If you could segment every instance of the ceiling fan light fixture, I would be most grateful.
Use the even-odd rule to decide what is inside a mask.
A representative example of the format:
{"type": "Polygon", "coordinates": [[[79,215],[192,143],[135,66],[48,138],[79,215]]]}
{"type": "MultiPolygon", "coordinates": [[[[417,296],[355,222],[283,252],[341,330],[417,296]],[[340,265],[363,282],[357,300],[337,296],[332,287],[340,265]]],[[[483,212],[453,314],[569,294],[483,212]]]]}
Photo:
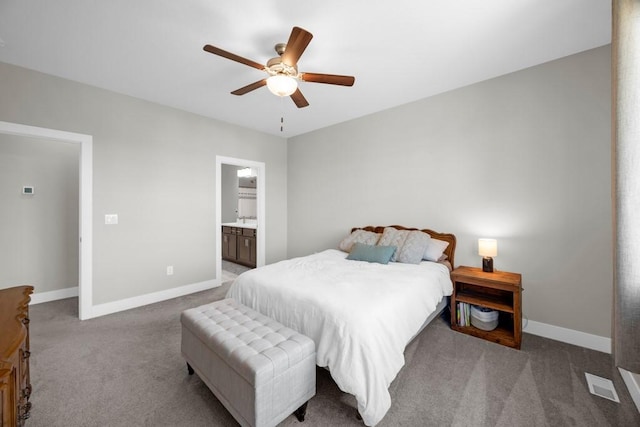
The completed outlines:
{"type": "Polygon", "coordinates": [[[281,97],[288,96],[292,94],[297,91],[298,85],[297,80],[290,76],[282,74],[276,74],[268,77],[266,83],[268,88],[273,94],[281,97]]]}
{"type": "Polygon", "coordinates": [[[311,33],[299,27],[293,27],[287,43],[279,43],[274,47],[278,56],[270,59],[264,65],[208,44],[203,47],[206,52],[246,65],[266,73],[269,76],[231,92],[232,95],[241,96],[267,85],[270,92],[279,97],[289,96],[298,108],[303,108],[310,105],[298,87],[298,81],[346,86],[353,86],[355,80],[354,76],[348,76],[317,73],[299,73],[297,66],[298,61],[313,37],[311,33]]]}

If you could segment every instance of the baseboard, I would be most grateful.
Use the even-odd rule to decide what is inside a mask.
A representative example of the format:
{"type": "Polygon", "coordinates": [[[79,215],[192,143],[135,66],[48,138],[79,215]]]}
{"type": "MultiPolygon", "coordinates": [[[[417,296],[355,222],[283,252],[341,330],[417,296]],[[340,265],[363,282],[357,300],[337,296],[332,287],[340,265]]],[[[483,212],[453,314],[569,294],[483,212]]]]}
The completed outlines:
{"type": "Polygon", "coordinates": [[[107,303],[92,306],[87,319],[106,315],[143,306],[202,291],[217,287],[221,284],[219,279],[214,279],[184,286],[125,299],[107,303]]]}
{"type": "MultiPolygon", "coordinates": [[[[214,279],[180,287],[97,305],[91,307],[91,312],[86,318],[98,317],[174,298],[210,289],[221,285],[220,279],[214,279]]],[[[611,354],[611,339],[578,331],[529,320],[523,331],[524,332],[611,354]]],[[[78,296],[78,286],[47,292],[34,293],[31,297],[31,304],[36,304],[78,296]]]]}
{"type": "Polygon", "coordinates": [[[529,320],[527,325],[523,332],[532,334],[575,345],[606,353],[611,353],[611,339],[578,331],[529,320]]]}
{"type": "Polygon", "coordinates": [[[640,412],[640,375],[628,371],[621,368],[618,368],[630,394],[639,412],[640,412]]]}
{"type": "Polygon", "coordinates": [[[75,287],[71,287],[52,291],[42,292],[37,292],[32,294],[30,304],[38,304],[67,298],[78,297],[79,289],[76,285],[75,287]]]}

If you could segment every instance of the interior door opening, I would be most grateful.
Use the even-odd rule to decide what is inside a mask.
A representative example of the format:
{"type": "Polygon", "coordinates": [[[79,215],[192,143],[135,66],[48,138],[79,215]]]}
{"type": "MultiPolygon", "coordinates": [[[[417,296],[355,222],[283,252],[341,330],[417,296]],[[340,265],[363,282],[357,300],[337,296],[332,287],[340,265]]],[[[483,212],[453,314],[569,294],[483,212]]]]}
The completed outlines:
{"type": "Polygon", "coordinates": [[[217,279],[222,283],[231,280],[249,269],[264,265],[265,254],[264,209],[265,204],[264,189],[264,163],[249,160],[223,157],[217,157],[216,174],[217,178],[216,229],[217,279]]]}
{"type": "MultiPolygon", "coordinates": [[[[78,246],[79,259],[78,266],[78,314],[80,319],[86,319],[92,317],[92,196],[92,136],[57,130],[0,121],[0,134],[11,135],[21,137],[41,139],[45,141],[72,143],[80,145],[79,167],[79,185],[78,246]]],[[[47,292],[53,294],[52,299],[60,299],[59,292],[47,292]]],[[[36,289],[32,299],[36,299],[38,290],[36,289]]]]}

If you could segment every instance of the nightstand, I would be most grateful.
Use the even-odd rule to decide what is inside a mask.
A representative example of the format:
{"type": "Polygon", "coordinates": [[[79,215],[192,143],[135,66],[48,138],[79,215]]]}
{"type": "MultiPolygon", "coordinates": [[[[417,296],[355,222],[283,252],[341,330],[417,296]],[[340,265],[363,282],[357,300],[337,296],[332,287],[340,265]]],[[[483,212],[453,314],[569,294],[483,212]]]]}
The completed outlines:
{"type": "Polygon", "coordinates": [[[453,270],[451,277],[453,284],[453,292],[450,303],[451,317],[451,328],[457,331],[471,335],[514,348],[519,349],[521,345],[522,325],[521,302],[521,274],[497,271],[490,273],[478,268],[462,266],[453,270]],[[456,321],[456,309],[458,301],[499,311],[498,326],[493,331],[487,331],[471,326],[459,326],[456,321]]]}

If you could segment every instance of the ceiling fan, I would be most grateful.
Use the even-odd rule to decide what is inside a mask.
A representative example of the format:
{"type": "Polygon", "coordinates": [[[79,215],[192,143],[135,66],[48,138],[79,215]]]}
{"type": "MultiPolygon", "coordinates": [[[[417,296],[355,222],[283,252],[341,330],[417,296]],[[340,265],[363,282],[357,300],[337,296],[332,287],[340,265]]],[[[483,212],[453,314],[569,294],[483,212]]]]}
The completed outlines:
{"type": "Polygon", "coordinates": [[[268,73],[268,77],[250,84],[230,93],[240,96],[266,85],[271,92],[278,96],[289,96],[299,109],[310,105],[298,87],[298,81],[311,82],[347,86],[352,86],[356,80],[353,76],[349,76],[315,73],[299,72],[297,68],[297,62],[313,37],[311,33],[299,27],[293,27],[291,34],[287,43],[279,43],[275,45],[275,49],[279,56],[271,59],[264,65],[210,45],[205,45],[203,49],[208,52],[249,66],[268,73]]]}

